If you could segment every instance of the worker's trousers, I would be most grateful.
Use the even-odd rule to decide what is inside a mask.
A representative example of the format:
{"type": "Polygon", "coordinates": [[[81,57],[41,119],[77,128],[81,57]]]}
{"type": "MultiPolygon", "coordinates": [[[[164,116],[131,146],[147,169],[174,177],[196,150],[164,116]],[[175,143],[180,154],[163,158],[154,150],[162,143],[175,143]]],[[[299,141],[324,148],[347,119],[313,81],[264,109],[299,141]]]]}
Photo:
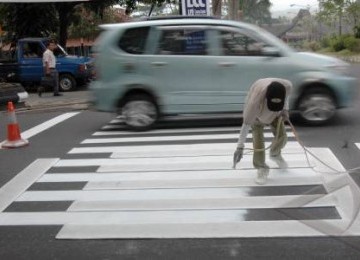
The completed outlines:
{"type": "MultiPolygon", "coordinates": [[[[252,125],[253,146],[254,150],[253,160],[253,164],[255,168],[268,168],[265,162],[265,154],[264,131],[264,124],[256,123],[252,125]]],[[[287,141],[287,137],[284,122],[282,118],[278,117],[270,124],[271,130],[274,136],[271,146],[270,151],[270,156],[277,156],[281,154],[281,149],[285,146],[287,141]]]]}

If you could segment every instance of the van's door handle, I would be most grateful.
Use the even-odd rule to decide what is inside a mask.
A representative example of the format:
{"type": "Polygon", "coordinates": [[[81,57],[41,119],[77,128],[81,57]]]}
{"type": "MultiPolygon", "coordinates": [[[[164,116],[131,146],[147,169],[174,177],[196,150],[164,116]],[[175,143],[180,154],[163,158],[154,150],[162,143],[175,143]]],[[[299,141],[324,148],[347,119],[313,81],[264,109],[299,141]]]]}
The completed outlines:
{"type": "Polygon", "coordinates": [[[151,64],[154,66],[160,67],[164,66],[168,64],[167,62],[152,62],[151,64]]]}
{"type": "Polygon", "coordinates": [[[217,64],[221,67],[232,67],[236,65],[235,63],[231,62],[221,62],[217,64]]]}

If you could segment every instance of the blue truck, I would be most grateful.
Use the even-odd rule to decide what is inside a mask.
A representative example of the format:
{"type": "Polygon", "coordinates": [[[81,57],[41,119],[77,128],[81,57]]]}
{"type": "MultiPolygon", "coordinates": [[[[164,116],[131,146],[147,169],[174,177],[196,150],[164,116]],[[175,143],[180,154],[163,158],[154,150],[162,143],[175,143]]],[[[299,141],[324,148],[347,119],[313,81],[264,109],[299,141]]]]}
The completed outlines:
{"type": "MultiPolygon", "coordinates": [[[[33,86],[39,85],[44,72],[42,61],[42,56],[46,48],[47,38],[24,38],[19,40],[9,48],[7,55],[1,55],[4,56],[0,60],[0,80],[6,81],[17,82],[21,83],[26,88],[33,86]]],[[[71,91],[84,84],[92,78],[93,74],[93,62],[90,57],[72,56],[67,54],[65,50],[58,44],[58,48],[54,52],[57,59],[56,67],[59,73],[59,87],[60,91],[71,91]]]]}

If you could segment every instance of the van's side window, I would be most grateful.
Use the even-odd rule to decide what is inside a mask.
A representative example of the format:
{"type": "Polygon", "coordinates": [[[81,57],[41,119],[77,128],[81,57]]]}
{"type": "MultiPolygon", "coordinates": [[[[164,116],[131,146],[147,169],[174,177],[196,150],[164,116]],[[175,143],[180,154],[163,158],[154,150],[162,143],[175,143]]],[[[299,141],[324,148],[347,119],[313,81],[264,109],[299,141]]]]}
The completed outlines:
{"type": "Polygon", "coordinates": [[[142,27],[138,28],[131,28],[124,32],[119,41],[118,46],[124,51],[131,54],[143,54],[145,51],[145,46],[149,31],[149,27],[142,27]]]}
{"type": "Polygon", "coordinates": [[[202,29],[194,29],[186,28],[188,29],[181,28],[177,29],[169,29],[163,30],[161,35],[157,53],[165,55],[206,55],[207,51],[206,36],[206,31],[202,29]]]}
{"type": "Polygon", "coordinates": [[[227,31],[220,31],[220,44],[222,47],[222,51],[223,55],[228,56],[262,56],[262,48],[264,47],[264,43],[258,41],[254,39],[249,37],[246,35],[239,32],[227,31]]]}

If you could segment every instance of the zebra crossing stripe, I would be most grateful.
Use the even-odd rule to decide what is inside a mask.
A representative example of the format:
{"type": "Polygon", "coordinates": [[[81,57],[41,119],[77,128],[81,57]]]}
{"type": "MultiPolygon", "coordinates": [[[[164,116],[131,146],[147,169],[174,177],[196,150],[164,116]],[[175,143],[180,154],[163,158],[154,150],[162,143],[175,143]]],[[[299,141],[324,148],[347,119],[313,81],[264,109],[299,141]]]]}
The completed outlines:
{"type": "MultiPolygon", "coordinates": [[[[107,138],[97,138],[85,139],[81,144],[86,144],[109,143],[114,143],[137,142],[145,142],[168,141],[180,141],[203,140],[211,140],[228,139],[232,139],[237,140],[240,134],[236,133],[237,134],[229,134],[207,135],[196,135],[174,136],[156,136],[136,137],[138,136],[133,137],[129,137],[107,138]]],[[[273,133],[264,133],[264,138],[273,138],[273,133]]],[[[294,137],[294,133],[288,133],[288,137],[294,137]]]]}
{"type": "MultiPolygon", "coordinates": [[[[180,130],[178,129],[157,129],[149,130],[145,132],[139,132],[123,130],[119,131],[99,131],[94,133],[93,136],[101,136],[122,135],[142,135],[163,134],[175,134],[182,133],[180,134],[189,133],[201,133],[222,132],[235,132],[239,135],[241,127],[214,127],[212,128],[185,128],[180,130]]],[[[288,130],[288,132],[291,132],[291,128],[288,126],[286,126],[286,130],[288,130]]],[[[266,127],[263,129],[266,131],[270,131],[270,128],[266,127]]]]}
{"type": "MultiPolygon", "coordinates": [[[[61,160],[53,167],[69,167],[92,166],[99,166],[97,172],[123,172],[162,171],[207,170],[218,170],[231,169],[232,165],[232,156],[200,156],[198,157],[170,157],[165,160],[162,158],[133,158],[113,159],[104,158],[102,159],[67,159],[61,160]]],[[[284,154],[283,156],[290,168],[298,167],[305,168],[311,167],[314,165],[308,165],[304,154],[284,154]]],[[[239,170],[244,169],[252,169],[253,167],[251,155],[245,155],[238,167],[239,170]]],[[[270,160],[267,164],[272,168],[278,168],[277,164],[270,160]]]]}
{"type": "MultiPolygon", "coordinates": [[[[256,175],[256,170],[252,169],[244,171],[239,171],[230,169],[228,170],[221,170],[215,171],[211,170],[189,171],[181,171],[167,172],[163,171],[157,172],[138,172],[135,174],[130,172],[106,173],[95,173],[97,172],[89,173],[54,173],[44,174],[37,182],[100,182],[104,181],[113,182],[125,181],[129,182],[133,181],[151,181],[174,180],[215,180],[213,181],[231,179],[241,181],[252,178],[256,175]]],[[[300,181],[302,178],[304,183],[307,179],[311,183],[312,180],[316,182],[321,177],[319,173],[317,173],[311,169],[301,168],[293,168],[287,169],[286,173],[281,169],[272,169],[271,172],[269,182],[273,179],[276,181],[282,181],[282,179],[288,179],[293,178],[300,181]]]]}
{"type": "MultiPolygon", "coordinates": [[[[246,197],[250,196],[246,187],[241,188],[237,187],[225,187],[223,188],[209,188],[193,189],[189,188],[185,189],[153,189],[131,190],[77,190],[63,191],[65,190],[57,191],[26,191],[17,198],[16,201],[71,201],[80,200],[103,201],[112,200],[115,198],[120,198],[126,200],[158,200],[166,198],[167,199],[199,199],[204,198],[213,199],[218,198],[222,199],[231,198],[236,198],[243,199],[246,197]]],[[[311,187],[307,189],[303,188],[300,192],[313,192],[316,194],[325,194],[322,190],[319,191],[311,187]]],[[[269,196],[264,196],[264,200],[269,200],[269,196]]]]}
{"type": "Polygon", "coordinates": [[[0,189],[0,213],[8,206],[22,193],[35,181],[49,169],[58,159],[57,157],[53,159],[39,159],[35,161],[18,174],[0,189]]]}
{"type": "MultiPolygon", "coordinates": [[[[219,179],[214,182],[214,180],[175,180],[167,180],[145,181],[124,181],[112,182],[108,181],[98,182],[89,182],[84,188],[84,190],[100,190],[104,189],[108,190],[119,189],[149,189],[190,188],[212,188],[219,187],[217,188],[232,187],[248,187],[257,186],[253,178],[257,175],[252,175],[254,176],[250,178],[234,179],[219,179]]],[[[311,182],[311,184],[318,184],[318,185],[322,184],[321,178],[315,178],[311,181],[307,178],[287,178],[283,177],[285,178],[277,179],[275,183],[274,178],[270,178],[266,186],[271,186],[276,184],[276,186],[298,186],[307,185],[311,182]]]]}
{"type": "Polygon", "coordinates": [[[360,150],[360,143],[355,143],[355,144],[360,150]]]}
{"type": "MultiPolygon", "coordinates": [[[[86,154],[107,153],[111,153],[110,158],[153,157],[194,156],[223,155],[232,156],[234,151],[236,148],[236,143],[219,143],[217,144],[192,144],[186,145],[182,144],[172,145],[166,145],[166,148],[162,145],[147,145],[145,149],[143,146],[111,146],[89,147],[77,147],[70,150],[67,154],[86,154]]],[[[303,153],[303,148],[296,142],[289,142],[282,151],[283,154],[290,153],[303,153]]],[[[246,143],[246,148],[252,148],[252,144],[246,143]]],[[[267,142],[264,146],[268,147],[271,143],[267,142]]]]}
{"type": "MultiPolygon", "coordinates": [[[[61,239],[117,239],[155,238],[224,238],[253,237],[297,237],[301,235],[305,237],[316,236],[341,235],[344,230],[345,232],[348,224],[340,220],[311,220],[307,221],[285,220],[283,221],[257,221],[214,223],[176,223],[154,224],[114,225],[100,225],[68,224],[64,226],[57,235],[56,238],[61,239]],[[311,227],[325,224],[328,226],[337,227],[329,232],[325,232],[311,227]]],[[[359,232],[353,232],[346,235],[349,236],[356,236],[360,234],[359,232]]]]}
{"type": "Polygon", "coordinates": [[[131,200],[90,201],[75,201],[68,210],[69,211],[132,211],[136,210],[141,211],[190,210],[211,210],[246,209],[253,209],[258,208],[262,209],[267,208],[291,208],[302,207],[305,203],[307,207],[327,207],[336,206],[336,201],[333,195],[317,195],[302,195],[301,200],[294,200],[294,195],[275,196],[271,202],[267,201],[265,197],[245,197],[241,198],[215,199],[192,199],[188,200],[180,199],[150,200],[145,201],[141,200],[137,201],[131,200]]]}

